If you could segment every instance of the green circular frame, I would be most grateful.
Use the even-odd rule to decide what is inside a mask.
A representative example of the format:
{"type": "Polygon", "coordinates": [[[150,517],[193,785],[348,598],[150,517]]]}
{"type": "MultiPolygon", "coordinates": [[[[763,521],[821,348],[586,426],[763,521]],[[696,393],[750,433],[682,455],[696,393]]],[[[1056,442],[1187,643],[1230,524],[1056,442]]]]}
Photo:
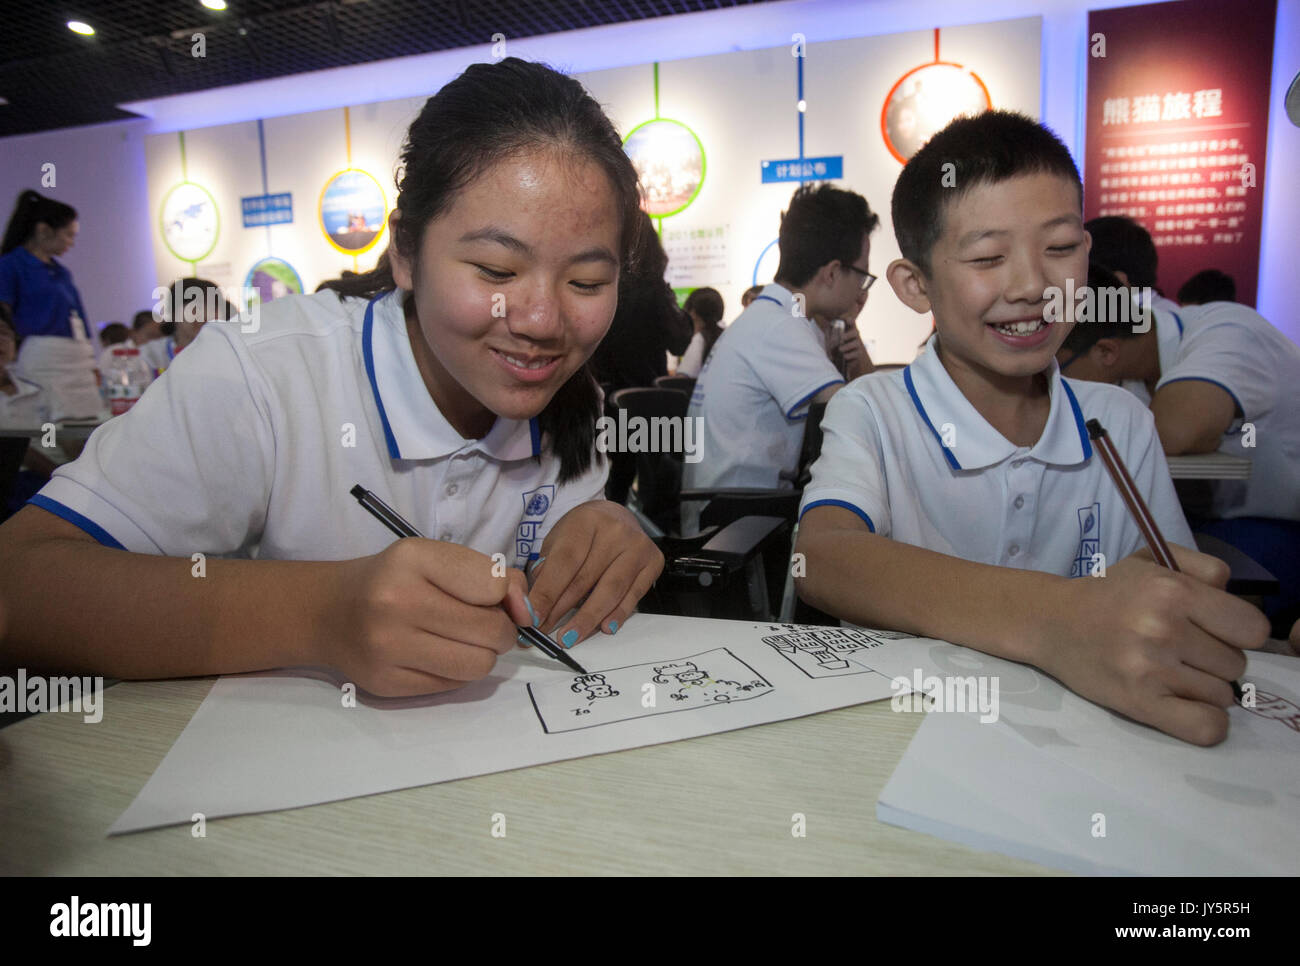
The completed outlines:
{"type": "Polygon", "coordinates": [[[221,227],[221,219],[219,207],[215,198],[207,188],[196,182],[186,180],[177,183],[170,188],[163,197],[159,210],[159,228],[164,245],[173,256],[180,260],[194,264],[210,255],[215,248],[220,235],[221,227]],[[194,258],[186,258],[175,251],[169,243],[165,229],[164,214],[168,200],[175,191],[187,185],[192,185],[204,193],[212,203],[216,219],[216,230],[209,248],[200,255],[194,258]]]}
{"type": "Polygon", "coordinates": [[[643,122],[630,130],[623,140],[623,145],[626,152],[626,144],[636,132],[642,128],[652,124],[665,122],[677,125],[689,133],[699,149],[702,163],[700,180],[691,196],[679,207],[671,211],[660,214],[653,214],[646,212],[653,218],[663,218],[670,217],[683,211],[696,200],[705,182],[707,174],[707,156],[701,140],[689,126],[673,118],[658,117],[653,119],[643,122]]]}
{"type": "Polygon", "coordinates": [[[264,256],[255,260],[249,268],[244,277],[244,290],[250,289],[251,276],[258,265],[265,261],[273,260],[277,261],[286,266],[289,270],[293,272],[299,286],[299,290],[289,294],[303,294],[303,283],[300,274],[294,266],[285,259],[274,255],[270,256],[264,256]]]}

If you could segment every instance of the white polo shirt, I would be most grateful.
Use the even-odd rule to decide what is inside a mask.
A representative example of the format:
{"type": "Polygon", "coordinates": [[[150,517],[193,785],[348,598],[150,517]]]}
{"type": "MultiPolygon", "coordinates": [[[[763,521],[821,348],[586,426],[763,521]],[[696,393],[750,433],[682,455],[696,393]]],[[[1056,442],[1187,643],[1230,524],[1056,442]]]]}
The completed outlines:
{"type": "Polygon", "coordinates": [[[158,374],[167,369],[176,355],[175,339],[171,336],[152,340],[139,347],[141,356],[154,373],[158,374]]]}
{"type": "Polygon", "coordinates": [[[797,474],[808,404],[824,388],[845,381],[827,356],[823,335],[814,320],[794,314],[792,292],[773,282],[726,328],[713,347],[696,383],[687,415],[704,419],[700,462],[684,464],[683,488],[753,487],[790,488],[797,474]]]}
{"type": "Polygon", "coordinates": [[[705,355],[705,336],[697,331],[693,336],[685,352],[676,367],[675,374],[679,376],[685,376],[693,378],[697,377],[703,364],[705,355]]]}
{"type": "MultiPolygon", "coordinates": [[[[1217,518],[1260,517],[1300,520],[1300,348],[1250,307],[1228,301],[1154,312],[1161,375],[1155,389],[1183,380],[1202,380],[1218,386],[1231,396],[1242,416],[1233,420],[1217,448],[1219,452],[1250,459],[1253,465],[1249,480],[1215,481],[1212,492],[1211,514],[1217,518]]],[[[1144,385],[1123,383],[1141,399],[1147,399],[1144,385]]]]}
{"type": "Polygon", "coordinates": [[[263,306],[259,332],[244,335],[238,321],[208,323],[129,412],[94,431],[81,458],[61,469],[31,502],[74,523],[104,544],[137,552],[187,557],[196,552],[274,559],[339,560],[377,553],[397,539],[348,493],[355,483],[369,489],[428,537],[465,545],[484,553],[504,552],[509,566],[521,567],[538,553],[548,530],[572,507],[602,498],[608,463],[600,459],[578,480],[559,486],[559,461],[541,441],[537,421],[498,420],[482,440],[465,440],[454,431],[427,392],[409,344],[399,290],[370,303],[358,298],[341,301],[333,292],[282,298],[263,306]]]}
{"type": "Polygon", "coordinates": [[[1106,428],[1168,543],[1196,547],[1177,499],[1150,412],[1118,386],[1062,379],[1054,360],[1049,374],[1050,412],[1041,438],[1031,447],[1017,446],[998,433],[963,395],[944,368],[931,338],[925,353],[905,369],[863,376],[835,395],[823,420],[824,443],[802,500],[800,515],[820,505],[842,506],[859,515],[873,532],[907,543],[972,561],[1070,576],[1090,575],[1094,553],[1101,552],[1108,567],[1145,545],[1140,532],[1089,439],[1084,422],[1095,417],[1106,428]]]}

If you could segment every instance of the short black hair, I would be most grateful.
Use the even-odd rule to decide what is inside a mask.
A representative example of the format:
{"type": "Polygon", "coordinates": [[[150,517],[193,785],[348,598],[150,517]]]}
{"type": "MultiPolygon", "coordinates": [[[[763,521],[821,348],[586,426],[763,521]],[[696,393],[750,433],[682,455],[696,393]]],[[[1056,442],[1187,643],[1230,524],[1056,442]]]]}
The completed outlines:
{"type": "Polygon", "coordinates": [[[1156,283],[1158,256],[1153,240],[1145,228],[1135,220],[1122,216],[1103,216],[1088,221],[1084,226],[1093,239],[1089,258],[1115,272],[1123,272],[1131,285],[1139,287],[1154,287],[1156,283]]]}
{"type": "Polygon", "coordinates": [[[170,337],[174,335],[177,323],[183,321],[191,323],[209,321],[209,315],[218,320],[229,320],[235,313],[233,307],[227,302],[219,286],[212,281],[197,277],[187,277],[175,280],[168,290],[168,318],[159,325],[163,335],[170,337]]]}
{"type": "Polygon", "coordinates": [[[102,346],[106,347],[129,342],[129,331],[124,324],[117,322],[110,322],[102,327],[99,332],[99,338],[102,346]]]}
{"type": "Polygon", "coordinates": [[[978,185],[998,183],[1018,176],[1045,173],[1056,174],[1075,184],[1082,210],[1082,187],[1078,170],[1067,148],[1052,131],[1023,114],[1009,111],[988,111],[972,116],[959,116],[934,135],[907,163],[896,182],[891,201],[894,230],[902,256],[930,274],[930,252],[943,232],[943,221],[947,206],[978,185]]]}
{"type": "Polygon", "coordinates": [[[133,316],[132,327],[133,331],[138,331],[145,325],[155,320],[154,311],[147,309],[139,311],[133,316]]]}
{"type": "Polygon", "coordinates": [[[1206,269],[1192,276],[1178,291],[1175,301],[1187,305],[1199,305],[1217,301],[1236,302],[1236,288],[1234,279],[1229,275],[1217,269],[1206,269]]]}
{"type": "Polygon", "coordinates": [[[1062,347],[1070,352],[1081,354],[1087,352],[1102,338],[1132,338],[1142,333],[1136,331],[1130,314],[1118,314],[1113,311],[1117,298],[1129,298],[1133,287],[1125,285],[1123,281],[1109,269],[1099,263],[1090,261],[1087,286],[1095,293],[1092,303],[1094,307],[1089,317],[1078,322],[1067,335],[1062,347]]]}
{"type": "Polygon", "coordinates": [[[872,212],[864,196],[826,183],[815,185],[806,182],[797,189],[791,199],[789,207],[782,215],[779,236],[780,258],[775,280],[795,287],[807,284],[823,266],[835,261],[851,266],[860,255],[863,239],[879,225],[879,216],[872,212]]]}

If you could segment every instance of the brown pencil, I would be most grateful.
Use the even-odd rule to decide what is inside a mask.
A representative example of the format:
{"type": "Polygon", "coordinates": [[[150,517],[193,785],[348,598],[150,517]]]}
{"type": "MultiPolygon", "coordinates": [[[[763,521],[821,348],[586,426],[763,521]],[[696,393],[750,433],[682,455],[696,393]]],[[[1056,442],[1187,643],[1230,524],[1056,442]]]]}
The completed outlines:
{"type": "Polygon", "coordinates": [[[1095,443],[1105,465],[1131,514],[1135,520],[1157,563],[1175,571],[1180,570],[1150,511],[1107,433],[1098,420],[1092,419],[1085,423],[1090,437],[1095,443]]]}

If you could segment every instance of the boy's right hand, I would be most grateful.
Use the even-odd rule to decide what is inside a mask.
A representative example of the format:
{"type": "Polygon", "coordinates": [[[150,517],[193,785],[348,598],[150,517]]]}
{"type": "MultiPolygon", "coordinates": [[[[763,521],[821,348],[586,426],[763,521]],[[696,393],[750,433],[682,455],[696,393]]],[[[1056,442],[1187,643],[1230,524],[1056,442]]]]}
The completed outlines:
{"type": "Polygon", "coordinates": [[[1176,737],[1200,745],[1216,745],[1226,737],[1229,723],[1225,709],[1233,703],[1232,685],[1247,668],[1243,649],[1259,648],[1269,636],[1269,622],[1256,607],[1223,591],[1230,569],[1219,559],[1174,545],[1172,549],[1182,574],[1156,565],[1146,550],[1133,554],[1109,569],[1105,577],[1083,577],[1070,581],[1065,589],[1069,602],[1059,613],[1063,620],[1050,628],[1054,640],[1042,642],[1037,664],[1079,694],[1176,737]]]}
{"type": "Polygon", "coordinates": [[[493,559],[465,546],[421,538],[400,539],[378,554],[342,563],[321,637],[328,642],[321,657],[360,688],[379,696],[412,696],[449,690],[489,675],[498,658],[516,645],[517,624],[532,624],[525,600],[528,585],[522,571],[506,567],[504,576],[493,576],[493,559]]]}

